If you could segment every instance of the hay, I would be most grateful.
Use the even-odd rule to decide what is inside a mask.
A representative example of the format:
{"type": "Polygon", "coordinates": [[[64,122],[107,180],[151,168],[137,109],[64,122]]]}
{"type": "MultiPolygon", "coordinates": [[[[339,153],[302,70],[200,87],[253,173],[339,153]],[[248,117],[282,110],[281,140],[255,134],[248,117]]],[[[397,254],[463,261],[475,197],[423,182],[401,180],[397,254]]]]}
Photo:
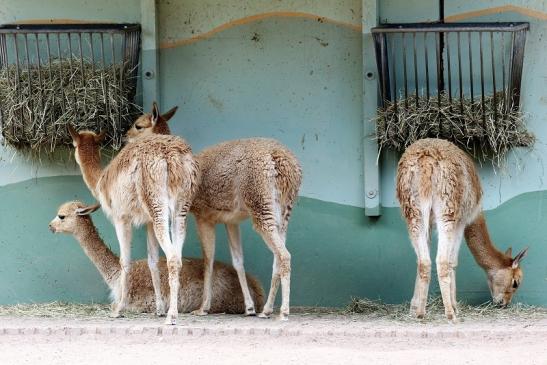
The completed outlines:
{"type": "Polygon", "coordinates": [[[120,82],[121,69],[126,69],[126,75],[131,72],[121,63],[101,67],[85,59],[81,64],[78,58],[60,60],[55,58],[50,64],[40,66],[34,65],[19,67],[19,82],[17,83],[16,66],[13,65],[0,69],[0,109],[2,113],[1,128],[5,143],[19,150],[39,150],[51,154],[57,147],[69,145],[72,141],[66,127],[69,122],[77,129],[107,130],[106,144],[117,149],[121,147],[123,135],[141,109],[129,99],[132,90],[126,77],[120,82]]]}
{"type": "MultiPolygon", "coordinates": [[[[528,305],[520,303],[516,303],[504,308],[495,305],[491,302],[486,302],[479,305],[472,305],[462,302],[458,302],[459,318],[464,319],[490,319],[494,320],[517,319],[543,319],[547,318],[547,308],[528,305]]],[[[363,314],[373,318],[391,320],[404,322],[407,321],[417,321],[415,317],[410,315],[410,303],[396,304],[387,304],[377,300],[356,298],[352,298],[350,302],[345,309],[343,313],[350,314],[363,314]]],[[[429,299],[426,310],[426,317],[422,321],[430,322],[437,321],[445,321],[444,308],[441,297],[437,296],[429,299]]]]}
{"type": "Polygon", "coordinates": [[[445,93],[441,94],[440,105],[436,95],[429,98],[413,94],[407,98],[405,107],[405,100],[397,100],[397,103],[386,101],[386,106],[379,109],[377,115],[373,120],[376,125],[376,137],[381,151],[385,148],[401,152],[417,140],[430,137],[445,139],[451,141],[468,152],[480,161],[490,161],[498,166],[503,165],[508,151],[516,147],[531,147],[535,141],[535,137],[526,130],[523,113],[505,107],[502,102],[504,93],[498,92],[495,96],[495,104],[493,95],[485,96],[484,120],[480,98],[475,98],[472,103],[467,97],[463,99],[463,113],[458,99],[453,99],[452,104],[445,93]]]}
{"type": "MultiPolygon", "coordinates": [[[[8,305],[0,306],[0,316],[23,317],[61,318],[104,318],[109,316],[111,309],[109,304],[99,304],[95,303],[89,304],[71,303],[56,301],[57,302],[8,305]]],[[[152,315],[147,313],[140,313],[125,311],[123,317],[130,318],[146,318],[152,315]]]]}

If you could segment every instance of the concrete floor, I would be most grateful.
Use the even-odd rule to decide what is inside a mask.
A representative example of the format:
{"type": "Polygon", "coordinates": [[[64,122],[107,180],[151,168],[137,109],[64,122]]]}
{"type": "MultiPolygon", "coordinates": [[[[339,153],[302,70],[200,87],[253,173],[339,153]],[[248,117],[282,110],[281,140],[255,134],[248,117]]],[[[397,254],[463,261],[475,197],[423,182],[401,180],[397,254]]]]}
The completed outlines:
{"type": "Polygon", "coordinates": [[[213,315],[205,317],[182,315],[179,325],[172,327],[162,326],[161,320],[153,317],[112,319],[108,318],[79,318],[75,319],[20,317],[0,317],[0,364],[101,364],[105,363],[176,364],[186,363],[193,364],[361,364],[365,361],[384,364],[463,364],[547,364],[547,319],[491,320],[465,320],[452,324],[441,321],[424,323],[417,320],[401,321],[390,321],[359,315],[345,315],[333,313],[297,313],[287,322],[229,315],[213,315]]]}

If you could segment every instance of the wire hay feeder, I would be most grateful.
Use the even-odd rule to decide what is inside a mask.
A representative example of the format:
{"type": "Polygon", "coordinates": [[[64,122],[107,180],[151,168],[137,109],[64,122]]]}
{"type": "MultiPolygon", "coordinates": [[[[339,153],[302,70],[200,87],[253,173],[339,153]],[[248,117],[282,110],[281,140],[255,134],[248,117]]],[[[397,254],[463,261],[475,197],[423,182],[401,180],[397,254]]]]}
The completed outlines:
{"type": "Polygon", "coordinates": [[[133,101],[136,93],[140,45],[140,24],[39,24],[17,25],[0,25],[0,128],[4,142],[20,151],[43,151],[51,155],[57,147],[71,144],[71,139],[66,127],[70,123],[78,129],[107,130],[107,145],[117,149],[121,146],[122,136],[141,109],[133,101]]]}
{"type": "Polygon", "coordinates": [[[381,101],[375,121],[380,150],[386,148],[400,152],[420,138],[435,137],[449,140],[466,150],[481,161],[489,160],[498,165],[502,163],[508,151],[515,147],[531,147],[536,139],[526,129],[524,116],[520,109],[521,82],[526,34],[530,25],[525,22],[507,23],[433,23],[387,24],[372,29],[378,70],[381,101]]]}

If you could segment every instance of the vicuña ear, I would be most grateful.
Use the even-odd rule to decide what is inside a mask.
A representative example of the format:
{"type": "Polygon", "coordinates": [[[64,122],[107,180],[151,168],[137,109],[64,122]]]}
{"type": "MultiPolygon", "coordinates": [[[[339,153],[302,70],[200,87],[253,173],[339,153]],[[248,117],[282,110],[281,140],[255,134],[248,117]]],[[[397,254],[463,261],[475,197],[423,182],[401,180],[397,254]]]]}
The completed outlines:
{"type": "Polygon", "coordinates": [[[99,134],[94,137],[95,142],[97,143],[101,143],[105,138],[107,133],[106,134],[106,130],[101,130],[99,134]]]}
{"type": "Polygon", "coordinates": [[[96,204],[89,206],[76,209],[76,214],[80,216],[85,216],[90,214],[94,212],[101,207],[99,203],[96,203],[96,204]]]}
{"type": "Polygon", "coordinates": [[[68,123],[67,128],[72,138],[75,145],[77,145],[80,141],[80,136],[79,134],[70,123],[69,125],[68,123]]]}
{"type": "Polygon", "coordinates": [[[178,109],[178,106],[176,106],[174,107],[165,113],[161,116],[162,120],[166,122],[172,118],[178,109]]]}
{"type": "Polygon", "coordinates": [[[512,266],[513,268],[517,268],[518,267],[520,263],[527,254],[529,248],[527,247],[517,254],[513,260],[512,266]]]}
{"type": "Polygon", "coordinates": [[[505,251],[505,255],[509,257],[512,257],[512,247],[510,247],[505,251]]]}
{"type": "Polygon", "coordinates": [[[152,110],[152,122],[154,126],[156,124],[158,120],[160,115],[159,110],[158,104],[154,101],[153,103],[152,110]]]}

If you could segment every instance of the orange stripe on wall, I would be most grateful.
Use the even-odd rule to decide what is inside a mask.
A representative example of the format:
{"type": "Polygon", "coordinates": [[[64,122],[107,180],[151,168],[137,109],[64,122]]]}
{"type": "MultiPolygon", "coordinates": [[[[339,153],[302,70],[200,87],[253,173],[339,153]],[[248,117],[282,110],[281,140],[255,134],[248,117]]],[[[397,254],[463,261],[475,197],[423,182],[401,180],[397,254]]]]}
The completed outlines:
{"type": "Polygon", "coordinates": [[[513,12],[517,13],[542,20],[547,20],[547,13],[523,7],[512,5],[505,5],[507,6],[502,6],[461,13],[460,14],[452,15],[445,17],[445,20],[449,22],[456,22],[464,20],[471,18],[494,14],[504,13],[509,12],[513,12]]]}
{"type": "Polygon", "coordinates": [[[190,38],[178,40],[161,42],[160,44],[160,48],[172,48],[189,44],[201,40],[209,38],[215,34],[233,27],[242,25],[270,18],[301,18],[312,19],[322,23],[327,23],[334,24],[346,27],[361,32],[362,26],[360,25],[343,22],[309,13],[299,12],[269,12],[254,15],[238,19],[221,25],[205,33],[200,34],[190,38]]]}

